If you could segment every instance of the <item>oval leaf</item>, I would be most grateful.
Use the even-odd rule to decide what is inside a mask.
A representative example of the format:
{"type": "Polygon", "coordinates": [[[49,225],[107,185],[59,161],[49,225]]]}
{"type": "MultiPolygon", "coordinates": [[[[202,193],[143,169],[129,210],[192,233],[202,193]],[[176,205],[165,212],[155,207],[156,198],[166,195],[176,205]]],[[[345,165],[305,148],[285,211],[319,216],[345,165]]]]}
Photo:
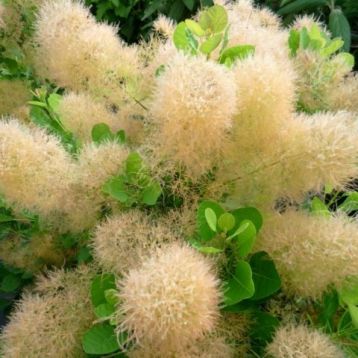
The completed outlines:
{"type": "Polygon", "coordinates": [[[225,284],[227,289],[224,295],[224,302],[226,306],[233,305],[245,299],[249,298],[253,296],[255,291],[254,283],[252,277],[252,271],[250,265],[242,260],[237,262],[235,273],[231,279],[225,284]]]}
{"type": "Polygon", "coordinates": [[[251,299],[254,300],[259,300],[267,297],[271,295],[279,290],[281,286],[281,280],[278,274],[274,263],[267,253],[262,251],[263,252],[258,252],[253,255],[250,260],[250,263],[253,274],[253,279],[255,287],[255,293],[251,299]]]}
{"type": "Polygon", "coordinates": [[[229,213],[225,213],[221,215],[218,220],[218,225],[219,227],[222,231],[227,232],[232,229],[235,225],[235,217],[231,214],[229,213]]]}
{"type": "Polygon", "coordinates": [[[84,335],[82,341],[82,346],[85,353],[90,354],[100,355],[105,354],[109,354],[115,352],[120,349],[117,339],[116,335],[112,326],[107,323],[98,324],[89,329],[84,335]]]}
{"type": "Polygon", "coordinates": [[[215,212],[216,216],[216,217],[220,217],[225,211],[220,205],[213,201],[203,201],[199,206],[197,213],[197,226],[199,233],[201,239],[205,240],[209,240],[215,236],[216,232],[212,230],[209,226],[205,215],[205,209],[210,208],[215,212]]]}
{"type": "Polygon", "coordinates": [[[202,43],[200,47],[200,51],[204,54],[208,55],[217,48],[220,43],[222,39],[222,34],[215,34],[202,43]]]}

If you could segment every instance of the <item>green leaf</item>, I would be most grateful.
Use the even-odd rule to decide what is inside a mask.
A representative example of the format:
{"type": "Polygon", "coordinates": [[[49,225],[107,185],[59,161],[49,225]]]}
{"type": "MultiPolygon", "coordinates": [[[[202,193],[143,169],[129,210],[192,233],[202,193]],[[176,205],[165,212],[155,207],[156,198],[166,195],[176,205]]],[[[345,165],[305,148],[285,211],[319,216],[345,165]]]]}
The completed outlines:
{"type": "Polygon", "coordinates": [[[188,27],[186,30],[186,35],[188,40],[189,48],[191,49],[191,53],[194,54],[198,53],[197,52],[197,49],[199,44],[197,40],[194,36],[190,29],[188,27]]]}
{"type": "Polygon", "coordinates": [[[142,193],[142,200],[141,200],[143,204],[149,205],[151,206],[156,204],[158,199],[162,192],[160,184],[157,182],[155,182],[145,188],[142,193]]]}
{"type": "Polygon", "coordinates": [[[129,175],[136,175],[141,172],[141,171],[143,167],[143,163],[142,159],[138,153],[137,152],[133,152],[129,154],[126,160],[126,173],[129,175]]]}
{"type": "Polygon", "coordinates": [[[221,64],[225,64],[229,59],[231,64],[232,63],[233,63],[237,60],[243,60],[251,55],[255,54],[255,47],[251,45],[239,45],[241,46],[230,47],[223,51],[220,57],[219,61],[221,64]]]}
{"type": "Polygon", "coordinates": [[[200,37],[205,35],[205,32],[197,22],[189,19],[185,20],[185,22],[188,29],[195,35],[200,37]]]}
{"type": "Polygon", "coordinates": [[[289,47],[291,51],[291,55],[294,56],[296,55],[300,45],[300,32],[296,30],[292,29],[290,32],[288,41],[289,47]]]}
{"type": "Polygon", "coordinates": [[[281,285],[281,281],[276,269],[275,265],[273,261],[266,252],[261,251],[254,254],[250,259],[250,264],[253,274],[253,279],[255,287],[255,294],[251,298],[251,300],[260,300],[269,296],[276,292],[280,289],[281,285]]]}
{"type": "Polygon", "coordinates": [[[229,212],[234,215],[236,222],[236,224],[232,231],[230,231],[230,234],[239,227],[244,220],[249,220],[255,225],[257,233],[258,232],[259,232],[263,224],[263,218],[261,214],[256,208],[252,207],[243,207],[245,208],[240,208],[229,212]]]}
{"type": "Polygon", "coordinates": [[[189,43],[186,32],[187,28],[187,26],[184,22],[180,22],[176,27],[173,34],[173,41],[175,46],[178,50],[182,50],[186,51],[189,47],[189,43]]]}
{"type": "Polygon", "coordinates": [[[183,2],[187,8],[191,11],[194,9],[195,1],[193,0],[183,0],[183,2]]]}
{"type": "Polygon", "coordinates": [[[91,251],[89,247],[85,246],[86,247],[81,247],[76,257],[78,263],[86,263],[92,260],[92,258],[91,251]]]}
{"type": "Polygon", "coordinates": [[[48,99],[48,103],[52,110],[57,113],[58,111],[58,109],[63,97],[60,95],[56,93],[53,93],[49,95],[48,99]]]}
{"type": "Polygon", "coordinates": [[[217,217],[214,210],[209,207],[205,209],[205,215],[206,221],[208,225],[212,231],[216,232],[217,230],[216,225],[217,227],[217,217]]]}
{"type": "Polygon", "coordinates": [[[17,290],[20,286],[21,284],[21,278],[11,273],[9,273],[3,278],[0,286],[0,290],[4,292],[13,292],[17,290]]]}
{"type": "Polygon", "coordinates": [[[27,103],[30,105],[39,107],[43,108],[47,108],[47,107],[46,103],[45,103],[38,101],[28,101],[27,103]]]}
{"type": "Polygon", "coordinates": [[[341,52],[343,53],[339,53],[335,58],[336,59],[343,62],[351,71],[354,67],[355,63],[355,58],[352,54],[345,52],[341,52]]]}
{"type": "Polygon", "coordinates": [[[199,49],[202,53],[208,55],[217,48],[220,43],[222,39],[223,34],[214,34],[201,44],[199,49]]]}
{"type": "Polygon", "coordinates": [[[256,240],[256,229],[254,225],[251,221],[247,220],[243,220],[240,226],[241,227],[245,225],[245,230],[242,230],[239,234],[238,232],[237,236],[235,240],[237,247],[237,251],[240,257],[243,258],[247,256],[251,251],[253,247],[256,240]]]}
{"type": "Polygon", "coordinates": [[[252,271],[250,265],[246,262],[242,260],[237,262],[235,273],[231,279],[226,283],[226,290],[224,294],[224,302],[226,306],[233,305],[245,299],[249,298],[253,296],[255,291],[254,283],[252,277],[252,271]]]}
{"type": "Polygon", "coordinates": [[[322,49],[321,48],[320,54],[323,56],[327,56],[327,57],[333,54],[339,50],[344,45],[344,41],[338,38],[331,41],[322,49]]]}
{"type": "Polygon", "coordinates": [[[319,311],[318,320],[323,327],[331,329],[333,328],[333,320],[336,313],[339,307],[339,301],[337,292],[335,290],[331,290],[331,291],[325,293],[323,297],[322,304],[319,311]]]}
{"type": "Polygon", "coordinates": [[[116,335],[112,326],[107,323],[101,323],[103,324],[98,324],[89,329],[84,335],[82,341],[82,346],[85,353],[98,355],[109,354],[117,351],[120,347],[118,343],[116,335]]]}
{"type": "Polygon", "coordinates": [[[205,212],[206,208],[210,208],[215,212],[216,216],[216,217],[220,217],[225,211],[220,205],[213,201],[203,201],[199,206],[197,213],[197,226],[201,239],[205,240],[209,240],[213,238],[216,234],[216,232],[211,229],[208,224],[206,219],[205,212]]]}
{"type": "Polygon", "coordinates": [[[111,316],[115,311],[115,307],[112,305],[108,303],[102,303],[94,308],[94,311],[97,317],[100,318],[105,318],[111,316]]]}
{"type": "Polygon", "coordinates": [[[305,27],[301,29],[300,34],[300,48],[305,49],[307,49],[309,45],[310,41],[310,37],[309,36],[308,31],[305,27]]]}
{"type": "Polygon", "coordinates": [[[220,249],[214,247],[204,246],[199,245],[201,244],[196,243],[192,243],[192,246],[197,250],[200,252],[207,254],[216,254],[224,252],[222,251],[224,250],[220,249]]]}
{"type": "Polygon", "coordinates": [[[91,287],[91,300],[94,307],[96,307],[103,303],[107,303],[105,296],[105,291],[109,289],[114,289],[116,288],[115,279],[114,275],[106,273],[107,274],[98,275],[93,279],[91,287]]]}
{"type": "Polygon", "coordinates": [[[105,193],[109,195],[122,203],[126,203],[128,201],[129,197],[128,193],[127,192],[127,188],[122,176],[118,176],[120,177],[114,177],[110,179],[103,185],[102,190],[105,193]]]}
{"type": "Polygon", "coordinates": [[[2,223],[16,221],[16,220],[17,219],[12,216],[4,214],[0,214],[0,223],[2,223]]]}
{"type": "Polygon", "coordinates": [[[284,6],[276,12],[280,15],[286,15],[299,12],[303,10],[308,9],[314,7],[322,6],[326,5],[327,1],[325,0],[295,0],[284,6]]]}
{"type": "Polygon", "coordinates": [[[235,218],[232,214],[228,213],[225,213],[221,215],[218,220],[218,226],[222,231],[227,232],[232,229],[235,225],[235,218]]]}
{"type": "Polygon", "coordinates": [[[348,308],[352,321],[353,324],[355,328],[358,328],[358,307],[354,305],[350,304],[348,304],[348,308]]]}
{"type": "Polygon", "coordinates": [[[326,217],[330,217],[331,215],[331,214],[327,207],[318,197],[314,197],[312,200],[311,205],[311,212],[318,215],[326,217]]]}
{"type": "Polygon", "coordinates": [[[258,357],[262,357],[265,356],[264,351],[266,345],[271,342],[274,336],[276,330],[280,324],[280,321],[274,316],[266,312],[255,310],[250,313],[250,322],[252,322],[250,326],[250,341],[252,349],[255,351],[258,357]]]}
{"type": "Polygon", "coordinates": [[[211,31],[213,33],[218,33],[223,31],[226,27],[228,23],[228,16],[226,11],[224,7],[220,5],[214,5],[201,13],[199,20],[199,23],[202,29],[211,31]]]}
{"type": "Polygon", "coordinates": [[[103,123],[100,123],[93,126],[91,134],[92,135],[92,139],[95,143],[99,144],[105,141],[113,139],[112,138],[112,133],[110,128],[107,124],[103,123]]]}
{"type": "Polygon", "coordinates": [[[339,292],[339,295],[341,299],[344,303],[354,305],[358,305],[358,276],[352,276],[354,277],[349,277],[345,282],[339,292]]]}
{"type": "Polygon", "coordinates": [[[234,234],[232,234],[226,238],[226,241],[229,242],[233,239],[240,234],[245,231],[250,224],[250,221],[243,221],[239,227],[232,233],[234,234]]]}
{"type": "Polygon", "coordinates": [[[107,289],[106,291],[105,289],[104,295],[107,302],[108,303],[113,306],[115,306],[117,305],[119,301],[118,292],[116,289],[107,289]]]}
{"type": "Polygon", "coordinates": [[[124,130],[119,130],[115,135],[115,140],[116,138],[118,142],[122,144],[124,144],[126,141],[126,134],[124,130]]]}
{"type": "Polygon", "coordinates": [[[344,42],[344,51],[348,52],[350,51],[351,43],[351,30],[350,25],[347,19],[343,13],[340,9],[337,8],[332,10],[329,16],[329,29],[331,32],[333,37],[340,37],[344,42]]]}
{"type": "Polygon", "coordinates": [[[349,212],[353,211],[358,210],[358,192],[353,192],[348,194],[346,199],[345,200],[339,207],[339,209],[343,210],[349,213],[349,212]]]}

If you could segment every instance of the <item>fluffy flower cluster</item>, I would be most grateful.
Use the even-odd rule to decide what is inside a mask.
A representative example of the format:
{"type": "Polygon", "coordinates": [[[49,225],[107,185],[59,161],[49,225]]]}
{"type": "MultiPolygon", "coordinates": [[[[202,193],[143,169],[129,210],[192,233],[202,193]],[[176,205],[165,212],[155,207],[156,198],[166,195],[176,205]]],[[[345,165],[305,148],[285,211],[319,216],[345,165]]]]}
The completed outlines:
{"type": "Polygon", "coordinates": [[[86,267],[81,267],[74,271],[68,272],[61,270],[50,273],[48,277],[40,277],[33,293],[25,295],[18,304],[16,310],[13,314],[10,322],[2,332],[1,337],[1,351],[4,357],[14,358],[23,357],[56,357],[60,358],[79,357],[85,357],[80,343],[82,335],[91,325],[94,318],[92,312],[88,308],[90,304],[89,289],[93,274],[92,270],[86,267]]]}
{"type": "Polygon", "coordinates": [[[186,347],[214,329],[219,316],[218,307],[220,300],[220,294],[218,288],[219,282],[213,273],[209,263],[195,251],[185,246],[174,244],[159,249],[156,254],[145,260],[139,268],[132,269],[119,283],[121,308],[118,314],[119,323],[118,332],[125,331],[129,332],[130,338],[136,341],[138,345],[165,354],[180,352],[186,349],[186,347]]]}
{"type": "Polygon", "coordinates": [[[287,325],[279,328],[276,333],[272,343],[269,344],[267,348],[267,353],[274,358],[294,358],[299,357],[306,358],[343,358],[344,354],[330,341],[329,337],[316,330],[312,330],[302,325],[295,326],[291,325],[287,325]]]}
{"type": "Polygon", "coordinates": [[[268,252],[275,261],[284,283],[286,291],[303,296],[316,298],[322,295],[329,285],[340,285],[348,275],[358,275],[358,266],[357,262],[358,252],[356,235],[358,226],[356,222],[342,215],[338,215],[330,217],[315,216],[295,211],[288,211],[281,215],[276,215],[268,220],[259,242],[259,248],[268,252]]]}
{"type": "MultiPolygon", "coordinates": [[[[18,79],[0,80],[0,114],[9,116],[0,120],[0,194],[14,211],[28,210],[39,216],[41,233],[35,233],[24,246],[21,235],[11,235],[0,242],[0,259],[6,263],[34,272],[45,266],[63,266],[67,255],[56,243],[61,234],[85,235],[93,254],[95,268],[80,268],[72,272],[56,271],[38,282],[33,293],[27,293],[19,303],[2,335],[4,357],[82,357],[81,336],[93,321],[88,292],[94,270],[113,273],[117,279],[119,303],[113,316],[118,334],[128,333],[130,357],[231,357],[247,355],[249,344],[244,332],[249,324],[241,315],[219,312],[222,293],[219,277],[224,276],[220,260],[208,260],[184,242],[194,235],[197,203],[204,199],[260,208],[264,217],[264,226],[255,249],[267,251],[273,259],[282,278],[284,295],[317,299],[331,286],[339,287],[348,275],[358,275],[357,222],[341,214],[324,217],[286,208],[281,202],[300,208],[308,193],[320,191],[326,183],[341,191],[358,175],[357,77],[338,61],[322,66],[321,59],[314,51],[300,51],[294,58],[290,55],[287,32],[278,17],[267,10],[255,8],[250,0],[241,0],[224,6],[229,17],[228,46],[254,45],[255,52],[229,66],[218,63],[219,49],[212,56],[194,55],[178,51],[171,40],[175,24],[161,16],[154,24],[155,32],[148,43],[130,46],[119,40],[116,27],[97,22],[82,2],[74,0],[16,1],[0,8],[1,30],[8,34],[22,18],[19,3],[38,9],[33,31],[22,37],[23,24],[13,35],[16,42],[23,37],[33,50],[23,53],[29,63],[33,63],[36,81],[48,80],[63,90],[62,98],[54,110],[64,129],[72,134],[80,144],[76,154],[67,152],[60,139],[34,124],[19,120],[29,117],[27,103],[31,96],[28,83],[18,79]],[[149,172],[163,186],[161,199],[154,208],[137,203],[134,209],[104,194],[103,184],[121,172],[132,191],[137,184],[123,168],[129,152],[139,152],[149,172]],[[99,144],[92,141],[93,125],[106,123],[113,133],[124,128],[127,137],[125,145],[109,139],[99,144]]],[[[340,353],[325,336],[304,327],[287,326],[279,329],[267,352],[275,357],[340,357],[340,353]]],[[[292,27],[298,29],[322,26],[310,17],[301,17],[292,27]]],[[[120,186],[115,194],[123,197],[124,188],[120,186]]]]}

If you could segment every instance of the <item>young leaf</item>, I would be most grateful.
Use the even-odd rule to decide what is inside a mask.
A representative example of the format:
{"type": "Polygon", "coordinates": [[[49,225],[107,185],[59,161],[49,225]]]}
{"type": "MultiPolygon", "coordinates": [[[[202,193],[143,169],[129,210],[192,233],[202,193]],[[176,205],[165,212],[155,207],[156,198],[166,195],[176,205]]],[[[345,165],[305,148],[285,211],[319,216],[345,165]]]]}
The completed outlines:
{"type": "Polygon", "coordinates": [[[307,49],[309,45],[310,41],[310,37],[309,36],[308,31],[305,27],[301,29],[300,34],[300,48],[305,49],[307,49]]]}
{"type": "Polygon", "coordinates": [[[229,212],[234,215],[236,222],[236,224],[232,231],[230,231],[230,234],[239,227],[244,220],[249,220],[255,225],[257,233],[258,232],[259,232],[263,224],[263,218],[261,214],[256,208],[252,207],[243,207],[245,208],[240,208],[229,212]]]}
{"type": "Polygon", "coordinates": [[[115,307],[112,305],[108,303],[102,303],[94,308],[94,311],[97,317],[100,318],[105,318],[111,316],[115,311],[115,307]]]}
{"type": "Polygon", "coordinates": [[[292,29],[290,32],[288,41],[289,47],[291,51],[291,56],[295,56],[296,55],[300,45],[300,32],[296,30],[292,29]]]}
{"type": "Polygon", "coordinates": [[[124,144],[126,141],[126,134],[124,130],[119,130],[115,135],[115,140],[116,138],[118,142],[122,144],[124,144]]]}
{"type": "Polygon", "coordinates": [[[350,212],[356,210],[358,210],[358,192],[352,192],[347,195],[347,197],[343,203],[339,206],[339,209],[343,210],[349,213],[350,212]]]}
{"type": "Polygon", "coordinates": [[[252,222],[248,220],[244,220],[241,224],[240,228],[243,225],[245,225],[245,230],[244,230],[237,235],[235,242],[237,245],[237,250],[240,257],[243,258],[247,256],[251,251],[254,245],[256,238],[256,229],[252,222]]]}
{"type": "Polygon", "coordinates": [[[48,99],[48,103],[51,108],[54,112],[57,112],[59,107],[60,103],[61,102],[63,97],[60,95],[56,93],[53,93],[49,95],[48,99]]]}
{"type": "Polygon", "coordinates": [[[230,47],[223,51],[220,57],[219,61],[221,64],[225,64],[229,59],[231,63],[233,63],[237,60],[243,60],[249,56],[254,54],[255,52],[255,47],[251,45],[239,45],[241,46],[230,47]]]}
{"type": "Polygon", "coordinates": [[[344,303],[354,305],[358,305],[358,276],[347,278],[346,281],[342,287],[339,292],[339,295],[341,299],[344,303]]]}
{"type": "Polygon", "coordinates": [[[232,229],[235,225],[235,218],[232,214],[228,213],[225,213],[221,215],[218,220],[218,226],[222,231],[227,232],[232,229]]]}
{"type": "Polygon", "coordinates": [[[98,275],[93,279],[91,287],[91,300],[94,307],[96,307],[103,303],[107,303],[105,296],[105,291],[109,289],[115,289],[116,287],[115,282],[115,278],[113,274],[101,274],[103,275],[98,275]]]}
{"type": "Polygon", "coordinates": [[[216,217],[220,217],[225,211],[220,205],[213,201],[203,201],[199,206],[197,213],[197,226],[199,233],[201,239],[205,240],[209,240],[213,238],[216,234],[216,232],[211,229],[208,224],[206,219],[205,212],[206,208],[210,208],[215,212],[216,216],[216,217]]]}
{"type": "Polygon", "coordinates": [[[338,38],[337,38],[329,42],[322,50],[321,48],[320,54],[323,56],[327,56],[327,57],[333,54],[339,50],[344,44],[344,41],[338,38]]]}
{"type": "Polygon", "coordinates": [[[355,328],[358,328],[358,307],[354,305],[350,304],[348,304],[348,308],[352,321],[353,324],[355,328]]]}
{"type": "Polygon", "coordinates": [[[194,248],[200,252],[207,254],[216,254],[224,252],[222,251],[224,250],[213,247],[205,246],[201,246],[200,244],[193,242],[192,245],[194,248]]]}
{"type": "Polygon", "coordinates": [[[228,16],[226,11],[224,7],[220,5],[214,5],[201,13],[199,20],[199,24],[203,30],[209,30],[213,33],[218,33],[223,31],[226,27],[228,23],[228,16]]]}
{"type": "Polygon", "coordinates": [[[195,35],[200,37],[205,35],[205,32],[198,23],[192,20],[188,19],[184,21],[188,29],[195,35]]]}
{"type": "Polygon", "coordinates": [[[104,293],[106,301],[110,304],[110,305],[115,306],[117,305],[119,301],[118,292],[116,289],[106,289],[104,293]]]}
{"type": "Polygon", "coordinates": [[[182,50],[186,51],[189,47],[189,43],[186,32],[187,26],[184,22],[180,22],[176,27],[173,34],[173,41],[175,46],[178,50],[182,50]]]}
{"type": "Polygon", "coordinates": [[[117,339],[116,335],[112,326],[107,323],[101,323],[103,324],[98,324],[89,329],[84,335],[82,341],[82,346],[85,353],[90,354],[98,355],[109,354],[115,352],[120,349],[117,339]]]}
{"type": "Polygon", "coordinates": [[[155,205],[158,199],[162,192],[160,184],[158,182],[154,182],[148,186],[143,190],[142,195],[142,203],[150,206],[155,205]]]}
{"type": "Polygon", "coordinates": [[[334,58],[337,59],[338,61],[342,61],[350,70],[352,70],[355,64],[355,58],[352,54],[345,52],[341,52],[343,53],[340,53],[334,58]]]}
{"type": "Polygon", "coordinates": [[[212,231],[216,232],[217,230],[217,217],[214,210],[209,207],[205,209],[205,217],[208,225],[212,231]]]}
{"type": "Polygon", "coordinates": [[[126,173],[129,175],[136,175],[141,171],[143,167],[143,163],[142,159],[138,153],[137,152],[133,152],[129,154],[126,160],[126,173]]]}
{"type": "Polygon", "coordinates": [[[111,130],[107,124],[103,123],[100,123],[93,126],[91,134],[92,135],[92,139],[95,143],[99,144],[107,140],[111,140],[112,138],[112,134],[111,130]]]}
{"type": "Polygon", "coordinates": [[[120,177],[115,177],[111,178],[103,185],[102,190],[105,193],[124,204],[128,201],[129,197],[126,185],[121,175],[120,177]]]}
{"type": "Polygon", "coordinates": [[[224,294],[224,302],[226,306],[233,305],[245,299],[249,298],[253,296],[255,291],[254,283],[252,277],[252,271],[250,265],[242,260],[237,262],[235,273],[232,277],[226,284],[227,289],[224,294]]]}
{"type": "Polygon", "coordinates": [[[202,53],[208,55],[217,48],[220,43],[222,39],[223,34],[214,34],[201,44],[200,48],[199,48],[202,53]]]}
{"type": "Polygon", "coordinates": [[[253,279],[255,287],[255,292],[251,299],[252,300],[260,300],[269,296],[276,292],[280,289],[281,285],[281,280],[278,274],[274,263],[266,252],[261,251],[254,254],[250,259],[250,264],[253,274],[253,279]]]}
{"type": "Polygon", "coordinates": [[[330,217],[331,216],[330,212],[327,207],[318,197],[314,197],[312,200],[311,205],[311,209],[312,213],[322,216],[326,217],[330,217]]]}

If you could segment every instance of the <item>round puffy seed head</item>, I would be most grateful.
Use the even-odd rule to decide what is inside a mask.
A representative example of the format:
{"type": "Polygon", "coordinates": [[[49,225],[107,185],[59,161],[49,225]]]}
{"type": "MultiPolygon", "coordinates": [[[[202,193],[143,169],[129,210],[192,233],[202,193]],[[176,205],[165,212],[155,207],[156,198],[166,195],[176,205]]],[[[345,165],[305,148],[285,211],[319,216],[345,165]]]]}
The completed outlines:
{"type": "Polygon", "coordinates": [[[157,251],[157,253],[144,262],[140,268],[132,270],[120,283],[120,297],[122,304],[118,317],[123,320],[118,327],[118,331],[128,331],[132,338],[142,347],[151,346],[157,347],[158,351],[167,352],[175,352],[180,351],[189,344],[197,339],[202,338],[204,334],[213,330],[219,316],[218,307],[220,300],[220,294],[218,288],[218,281],[212,272],[210,266],[201,255],[189,247],[173,244],[157,251]]]}
{"type": "Polygon", "coordinates": [[[295,357],[300,358],[343,358],[344,356],[342,352],[329,340],[328,336],[325,335],[316,330],[311,330],[303,325],[296,326],[288,325],[279,328],[276,333],[273,342],[268,345],[267,349],[267,353],[274,358],[291,358],[295,357]]]}
{"type": "Polygon", "coordinates": [[[188,175],[196,178],[211,168],[220,155],[222,143],[228,129],[231,125],[231,119],[235,111],[236,103],[236,90],[235,83],[229,71],[225,67],[209,61],[201,57],[188,57],[178,53],[172,60],[158,80],[153,99],[151,110],[157,129],[154,134],[155,150],[161,157],[168,158],[186,169],[188,175]]]}

